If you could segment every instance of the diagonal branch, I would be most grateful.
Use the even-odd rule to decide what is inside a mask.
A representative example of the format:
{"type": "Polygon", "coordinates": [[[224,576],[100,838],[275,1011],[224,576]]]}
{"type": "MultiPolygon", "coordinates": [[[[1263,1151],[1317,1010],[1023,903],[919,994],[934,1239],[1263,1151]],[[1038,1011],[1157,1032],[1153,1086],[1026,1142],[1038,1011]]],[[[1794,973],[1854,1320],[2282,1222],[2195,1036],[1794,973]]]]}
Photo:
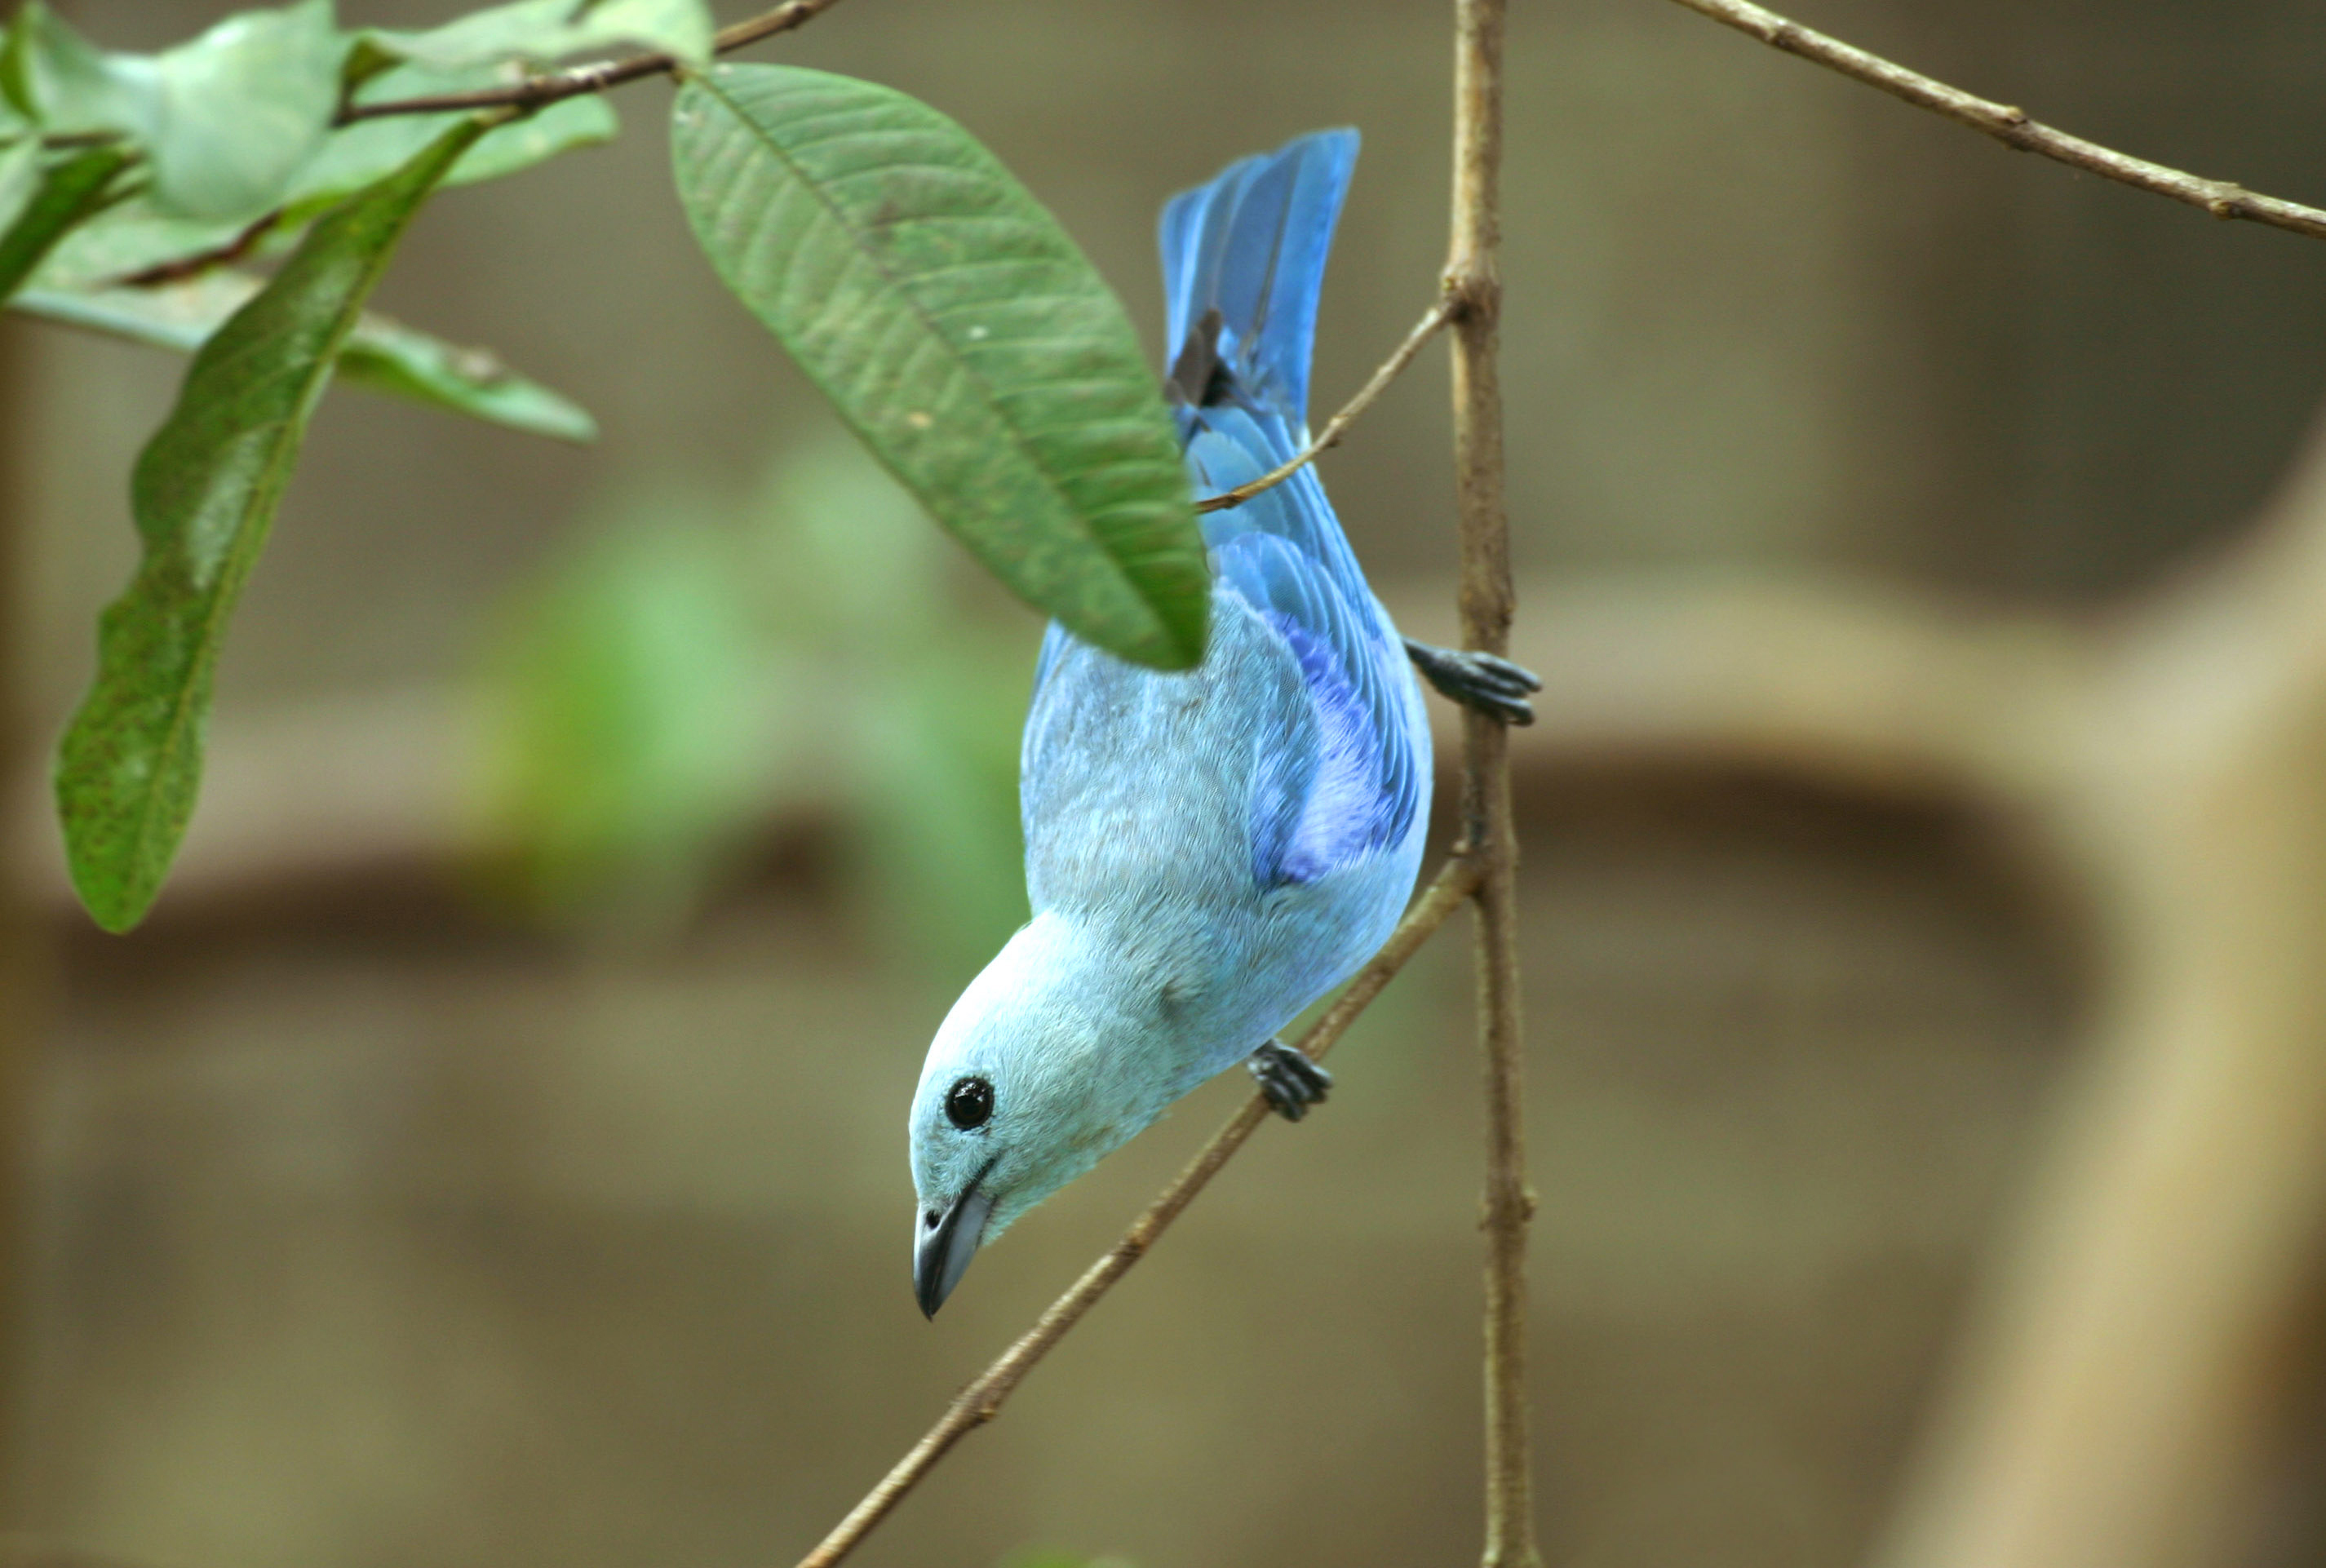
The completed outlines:
{"type": "MultiPolygon", "coordinates": [[[[532,111],[553,103],[680,69],[684,63],[668,53],[647,53],[613,60],[604,60],[538,75],[502,87],[343,107],[334,121],[338,125],[398,115],[436,114],[499,107],[532,111]]],[[[838,4],[838,0],[790,0],[770,11],[720,30],[713,41],[714,53],[726,53],[800,26],[838,4]]]]}
{"type": "Polygon", "coordinates": [[[1337,443],[1349,428],[1410,364],[1428,340],[1455,316],[1460,307],[1452,294],[1445,294],[1429,309],[1392,354],[1313,439],[1289,460],[1257,478],[1196,503],[1198,514],[1232,508],[1281,483],[1337,443]]]}
{"type": "Polygon", "coordinates": [[[1801,25],[1746,0],[1675,0],[1681,5],[1785,51],[1825,67],[1986,134],[2018,150],[2035,153],[2083,170],[2204,209],[2222,219],[2242,219],[2326,239],[2326,211],[2247,190],[2233,182],[2208,179],[2124,153],[2033,121],[2022,109],[1981,98],[1801,25]]]}
{"type": "MultiPolygon", "coordinates": [[[[798,1568],[831,1568],[844,1559],[966,1433],[993,1418],[1019,1382],[1136,1263],[1266,1118],[1267,1102],[1257,1095],[1233,1117],[1136,1220],[1115,1247],[1095,1262],[1019,1340],[959,1394],[943,1416],[800,1564],[798,1568]]],[[[1474,858],[1458,854],[1449,858],[1386,943],[1298,1044],[1311,1059],[1321,1058],[1428,940],[1473,895],[1480,871],[1474,858]]]]}

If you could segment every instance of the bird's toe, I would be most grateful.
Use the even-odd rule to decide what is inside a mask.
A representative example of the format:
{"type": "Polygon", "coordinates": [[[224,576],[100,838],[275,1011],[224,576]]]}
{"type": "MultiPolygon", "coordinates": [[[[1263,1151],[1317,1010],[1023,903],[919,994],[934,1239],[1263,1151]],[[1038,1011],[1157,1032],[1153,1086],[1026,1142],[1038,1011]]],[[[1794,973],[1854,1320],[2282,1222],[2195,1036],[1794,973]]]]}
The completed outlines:
{"type": "Polygon", "coordinates": [[[1330,1074],[1302,1053],[1273,1041],[1258,1049],[1246,1063],[1272,1110],[1295,1123],[1303,1118],[1311,1106],[1325,1101],[1333,1082],[1330,1074]]]}

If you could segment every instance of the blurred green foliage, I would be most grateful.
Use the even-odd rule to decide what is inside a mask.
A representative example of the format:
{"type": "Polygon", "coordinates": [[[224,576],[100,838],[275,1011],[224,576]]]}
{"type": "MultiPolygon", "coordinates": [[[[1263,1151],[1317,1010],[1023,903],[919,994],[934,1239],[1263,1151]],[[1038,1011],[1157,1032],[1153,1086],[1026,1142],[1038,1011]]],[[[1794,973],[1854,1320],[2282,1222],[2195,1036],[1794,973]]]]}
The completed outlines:
{"type": "Polygon", "coordinates": [[[472,828],[507,897],[547,918],[631,924],[684,919],[779,819],[808,812],[837,820],[847,886],[880,943],[941,988],[963,980],[1026,915],[1016,803],[1017,743],[1037,633],[922,517],[916,503],[858,447],[835,431],[784,456],[755,484],[725,492],[671,482],[613,500],[502,609],[479,674],[478,737],[471,762],[472,828]]]}

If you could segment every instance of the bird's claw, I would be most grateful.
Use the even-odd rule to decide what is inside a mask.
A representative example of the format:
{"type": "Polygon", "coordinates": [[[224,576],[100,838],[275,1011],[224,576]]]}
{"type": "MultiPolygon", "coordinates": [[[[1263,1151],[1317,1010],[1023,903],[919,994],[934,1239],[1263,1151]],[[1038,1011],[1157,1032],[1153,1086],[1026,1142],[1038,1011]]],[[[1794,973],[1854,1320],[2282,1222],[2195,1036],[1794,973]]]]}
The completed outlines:
{"type": "Polygon", "coordinates": [[[1442,648],[1407,638],[1403,642],[1410,657],[1421,674],[1442,696],[1511,725],[1526,726],[1534,722],[1534,711],[1525,697],[1541,689],[1541,681],[1527,669],[1508,660],[1484,653],[1442,648]]]}
{"type": "Polygon", "coordinates": [[[1304,1118],[1308,1109],[1326,1100],[1333,1081],[1330,1074],[1303,1053],[1273,1040],[1256,1050],[1245,1062],[1271,1109],[1289,1121],[1297,1122],[1304,1118]]]}

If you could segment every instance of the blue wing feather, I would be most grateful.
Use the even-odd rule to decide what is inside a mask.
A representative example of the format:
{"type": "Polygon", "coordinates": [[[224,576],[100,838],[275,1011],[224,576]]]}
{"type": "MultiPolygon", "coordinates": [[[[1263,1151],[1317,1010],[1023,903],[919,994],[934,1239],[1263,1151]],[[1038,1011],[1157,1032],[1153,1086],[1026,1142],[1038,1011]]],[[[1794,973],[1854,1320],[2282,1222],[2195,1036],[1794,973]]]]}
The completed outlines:
{"type": "MultiPolygon", "coordinates": [[[[1410,671],[1395,633],[1377,605],[1312,468],[1204,524],[1220,592],[1236,594],[1280,637],[1298,665],[1317,722],[1314,744],[1285,748],[1261,769],[1251,819],[1253,876],[1263,887],[1312,882],[1361,856],[1402,840],[1412,826],[1424,781],[1410,671]]],[[[1293,456],[1305,438],[1307,389],[1326,256],[1358,150],[1355,131],[1336,129],[1299,138],[1274,153],[1246,159],[1168,204],[1160,223],[1170,354],[1195,356],[1196,386],[1180,385],[1179,423],[1191,474],[1200,493],[1216,493],[1255,478],[1293,456]]],[[[1037,668],[1037,691],[1056,663],[1069,636],[1053,624],[1037,668]]],[[[1039,798],[1039,780],[1029,772],[1028,799],[1039,798]]]]}

